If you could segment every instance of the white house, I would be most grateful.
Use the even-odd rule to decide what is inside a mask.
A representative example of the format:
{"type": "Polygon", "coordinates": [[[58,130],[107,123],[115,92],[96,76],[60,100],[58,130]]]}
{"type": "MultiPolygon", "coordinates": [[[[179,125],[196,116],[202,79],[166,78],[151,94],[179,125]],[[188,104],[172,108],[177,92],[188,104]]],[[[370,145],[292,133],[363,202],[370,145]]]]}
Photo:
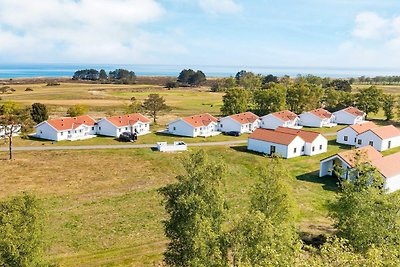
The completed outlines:
{"type": "Polygon", "coordinates": [[[324,109],[320,108],[307,112],[305,112],[299,115],[299,124],[303,126],[311,127],[315,127],[319,128],[324,127],[333,127],[337,125],[334,121],[334,117],[332,113],[324,109]]]}
{"type": "Polygon", "coordinates": [[[303,155],[314,155],[328,151],[327,150],[327,140],[319,133],[282,127],[278,127],[276,130],[264,129],[260,128],[255,130],[248,138],[248,150],[254,151],[270,155],[278,155],[284,158],[291,158],[303,155]]]}
{"type": "Polygon", "coordinates": [[[393,148],[400,146],[400,130],[392,125],[387,125],[389,126],[384,126],[380,127],[372,128],[361,133],[356,137],[357,141],[356,142],[356,148],[364,147],[368,145],[373,147],[379,151],[384,151],[388,149],[393,148]]]}
{"type": "Polygon", "coordinates": [[[179,119],[168,124],[167,132],[171,134],[180,136],[195,137],[199,136],[204,137],[212,136],[220,134],[218,130],[218,119],[207,113],[203,114],[197,115],[179,119]]]}
{"type": "Polygon", "coordinates": [[[94,137],[96,133],[96,129],[95,120],[89,116],[85,115],[84,116],[72,117],[67,117],[58,119],[48,120],[41,123],[35,126],[36,130],[35,137],[55,141],[70,140],[70,141],[86,139],[94,137]]]}
{"type": "Polygon", "coordinates": [[[335,123],[340,124],[352,125],[360,123],[366,120],[365,119],[366,114],[362,111],[354,107],[347,107],[347,108],[334,112],[333,114],[335,118],[335,123]]]}
{"type": "Polygon", "coordinates": [[[218,123],[218,128],[220,132],[229,132],[233,131],[241,133],[239,134],[246,133],[250,133],[254,131],[256,129],[260,127],[260,121],[259,117],[251,112],[244,112],[246,113],[242,113],[229,116],[220,119],[218,123]]]}
{"type": "Polygon", "coordinates": [[[300,129],[299,122],[299,117],[294,113],[288,110],[284,110],[286,111],[282,111],[269,114],[262,117],[261,118],[261,128],[270,129],[275,129],[279,127],[279,126],[293,128],[300,129]]]}
{"type": "Polygon", "coordinates": [[[356,144],[357,136],[362,133],[370,129],[378,127],[375,123],[371,122],[365,122],[363,123],[351,125],[337,131],[337,135],[336,140],[337,143],[355,146],[356,144]]]}
{"type": "Polygon", "coordinates": [[[385,180],[384,186],[390,193],[400,189],[400,152],[388,156],[384,156],[371,146],[366,146],[366,147],[354,150],[347,151],[336,154],[320,161],[320,170],[319,175],[320,177],[327,176],[333,176],[335,166],[342,170],[342,179],[350,179],[354,178],[349,175],[352,168],[354,168],[356,163],[356,158],[360,157],[361,162],[367,162],[373,166],[375,166],[385,180]]]}
{"type": "Polygon", "coordinates": [[[11,133],[11,131],[13,132],[12,136],[18,136],[21,132],[21,125],[10,125],[4,126],[6,125],[0,125],[0,139],[5,137],[7,135],[8,137],[11,133]]]}
{"type": "Polygon", "coordinates": [[[139,113],[130,114],[119,116],[114,116],[100,119],[97,123],[97,134],[105,136],[118,137],[124,132],[138,133],[136,135],[144,135],[150,133],[150,120],[141,114],[139,113]]]}

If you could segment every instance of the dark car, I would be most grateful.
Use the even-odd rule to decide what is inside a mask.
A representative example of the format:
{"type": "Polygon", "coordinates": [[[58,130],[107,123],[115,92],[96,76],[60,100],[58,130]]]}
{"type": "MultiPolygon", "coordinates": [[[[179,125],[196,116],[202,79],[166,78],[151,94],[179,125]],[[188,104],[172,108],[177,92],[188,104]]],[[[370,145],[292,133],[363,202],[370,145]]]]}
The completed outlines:
{"type": "Polygon", "coordinates": [[[124,142],[135,142],[137,139],[137,134],[135,133],[127,132],[123,132],[119,137],[119,141],[124,142]]]}
{"type": "Polygon", "coordinates": [[[241,133],[237,131],[231,131],[223,133],[226,135],[233,136],[240,136],[241,133]]]}

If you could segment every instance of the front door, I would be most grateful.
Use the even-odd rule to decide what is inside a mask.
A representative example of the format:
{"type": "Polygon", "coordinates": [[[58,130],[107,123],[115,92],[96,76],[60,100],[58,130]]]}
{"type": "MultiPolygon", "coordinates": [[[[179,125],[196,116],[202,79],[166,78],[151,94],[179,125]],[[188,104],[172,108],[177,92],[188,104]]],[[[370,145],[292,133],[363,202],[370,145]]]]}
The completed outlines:
{"type": "Polygon", "coordinates": [[[276,150],[276,147],[272,145],[270,147],[270,155],[271,155],[275,154],[276,150]]]}

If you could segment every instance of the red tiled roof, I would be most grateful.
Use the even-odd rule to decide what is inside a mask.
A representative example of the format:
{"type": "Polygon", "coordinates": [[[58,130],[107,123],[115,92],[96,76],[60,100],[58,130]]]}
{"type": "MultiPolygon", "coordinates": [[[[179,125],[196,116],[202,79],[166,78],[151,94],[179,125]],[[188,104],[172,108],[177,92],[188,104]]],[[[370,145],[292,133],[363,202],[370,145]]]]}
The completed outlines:
{"type": "MultiPolygon", "coordinates": [[[[378,126],[375,123],[371,122],[367,122],[363,123],[347,126],[352,129],[357,133],[359,134],[369,130],[373,128],[375,128],[378,126]]],[[[348,127],[342,129],[342,130],[347,128],[348,127]]]]}
{"type": "Polygon", "coordinates": [[[48,120],[47,123],[48,123],[57,130],[60,131],[75,129],[82,125],[83,124],[89,126],[93,126],[96,122],[94,119],[87,115],[82,115],[84,116],[72,117],[68,117],[57,119],[48,120]]]}
{"type": "Polygon", "coordinates": [[[106,118],[107,120],[117,127],[121,127],[126,126],[133,125],[137,123],[139,121],[143,123],[148,123],[151,121],[150,120],[139,113],[135,113],[133,114],[129,114],[121,116],[115,116],[106,118]]]}
{"type": "Polygon", "coordinates": [[[332,113],[322,108],[318,108],[320,109],[317,109],[307,112],[310,113],[322,119],[328,119],[332,117],[332,113]]]}
{"type": "Polygon", "coordinates": [[[301,130],[284,127],[279,127],[274,131],[276,131],[284,133],[293,134],[299,136],[305,141],[308,143],[312,143],[320,134],[321,133],[311,131],[301,130]]]}
{"type": "Polygon", "coordinates": [[[242,113],[229,116],[230,117],[236,121],[242,124],[250,123],[254,123],[259,117],[251,112],[246,112],[242,113]]]}
{"type": "Polygon", "coordinates": [[[270,142],[285,145],[289,145],[297,136],[297,135],[266,129],[259,128],[254,131],[254,132],[250,134],[248,138],[253,139],[270,142]]]}
{"type": "Polygon", "coordinates": [[[357,108],[353,107],[347,107],[347,108],[340,110],[343,111],[355,116],[363,116],[365,113],[357,108]]]}
{"type": "Polygon", "coordinates": [[[368,131],[370,131],[374,133],[379,137],[382,139],[392,138],[393,137],[400,136],[400,129],[399,129],[392,125],[387,125],[389,126],[385,126],[373,128],[368,131]]]}
{"type": "Polygon", "coordinates": [[[282,120],[283,121],[291,121],[297,118],[297,115],[294,113],[288,110],[283,111],[277,112],[270,114],[277,118],[282,120]]]}
{"type": "Polygon", "coordinates": [[[375,166],[384,177],[391,177],[400,174],[400,153],[397,153],[390,155],[380,158],[381,159],[376,159],[372,161],[372,165],[375,166]]]}
{"type": "Polygon", "coordinates": [[[338,153],[337,155],[341,157],[350,167],[354,167],[356,163],[356,154],[359,153],[362,161],[366,162],[369,161],[373,161],[379,159],[383,157],[383,155],[374,148],[371,146],[367,146],[362,148],[338,153]]]}
{"type": "Polygon", "coordinates": [[[204,114],[196,115],[184,118],[182,119],[186,122],[195,127],[207,126],[213,122],[217,123],[216,122],[219,120],[207,113],[204,114]]]}

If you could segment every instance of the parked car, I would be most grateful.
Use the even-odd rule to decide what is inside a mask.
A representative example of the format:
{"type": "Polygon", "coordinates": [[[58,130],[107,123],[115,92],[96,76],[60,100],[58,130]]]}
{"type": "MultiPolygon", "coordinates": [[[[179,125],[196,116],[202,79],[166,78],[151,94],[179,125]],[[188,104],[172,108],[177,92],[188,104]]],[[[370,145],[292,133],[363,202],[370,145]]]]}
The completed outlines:
{"type": "Polygon", "coordinates": [[[127,132],[123,132],[119,137],[119,141],[124,142],[135,142],[137,139],[137,134],[135,133],[127,132]]]}
{"type": "Polygon", "coordinates": [[[236,131],[231,131],[223,133],[226,135],[233,136],[239,136],[242,134],[240,132],[236,131]]]}

